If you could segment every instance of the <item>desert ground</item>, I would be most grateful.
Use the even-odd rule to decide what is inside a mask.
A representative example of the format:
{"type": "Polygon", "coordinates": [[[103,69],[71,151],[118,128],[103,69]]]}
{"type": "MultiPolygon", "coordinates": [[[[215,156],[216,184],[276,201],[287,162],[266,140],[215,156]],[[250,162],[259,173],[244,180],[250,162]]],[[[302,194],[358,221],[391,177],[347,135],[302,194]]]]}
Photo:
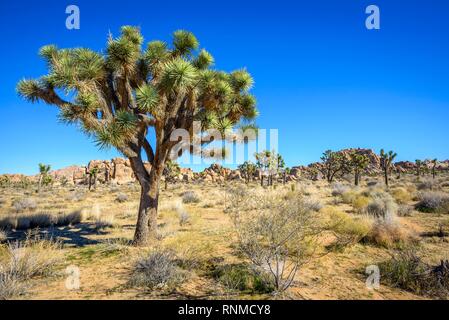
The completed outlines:
{"type": "Polygon", "coordinates": [[[0,269],[5,275],[8,268],[12,270],[9,278],[4,276],[0,285],[0,299],[447,299],[447,270],[439,273],[442,286],[438,292],[427,290],[416,280],[408,281],[405,272],[398,276],[386,274],[381,267],[380,287],[368,289],[366,267],[372,265],[381,265],[406,251],[422,264],[428,266],[427,274],[449,259],[449,220],[447,198],[438,204],[444,206],[435,210],[423,210],[419,205],[425,194],[447,196],[449,191],[449,175],[440,173],[434,180],[429,176],[418,179],[413,173],[399,178],[391,177],[390,187],[386,188],[381,177],[363,177],[360,186],[355,187],[350,180],[341,179],[330,184],[324,180],[314,181],[305,178],[285,184],[280,181],[269,187],[262,187],[259,182],[183,183],[169,184],[167,190],[161,187],[158,223],[158,237],[145,249],[131,246],[139,201],[140,187],[136,182],[123,185],[99,184],[89,192],[87,186],[46,186],[38,194],[35,187],[4,187],[0,189],[0,269]],[[311,211],[318,231],[314,236],[314,250],[301,263],[290,285],[284,290],[276,290],[255,276],[250,258],[241,252],[234,211],[244,206],[235,196],[235,190],[240,190],[240,198],[275,196],[301,200],[311,211]],[[168,255],[172,264],[166,278],[156,282],[137,276],[136,272],[148,256],[157,252],[168,255]],[[388,227],[386,222],[379,227],[367,213],[374,200],[389,198],[394,217],[394,227],[388,227]]]}

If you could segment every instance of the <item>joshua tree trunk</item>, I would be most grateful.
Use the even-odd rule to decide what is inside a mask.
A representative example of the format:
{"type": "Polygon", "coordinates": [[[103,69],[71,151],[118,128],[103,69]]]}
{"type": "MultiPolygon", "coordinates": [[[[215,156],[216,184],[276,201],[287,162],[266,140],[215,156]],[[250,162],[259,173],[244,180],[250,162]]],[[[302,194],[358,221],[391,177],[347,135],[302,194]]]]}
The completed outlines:
{"type": "Polygon", "coordinates": [[[389,186],[388,171],[386,170],[384,170],[384,175],[385,183],[387,187],[389,186]]]}
{"type": "Polygon", "coordinates": [[[355,186],[358,186],[359,184],[360,176],[359,172],[356,171],[355,174],[355,179],[354,183],[355,181],[355,186]]]}
{"type": "Polygon", "coordinates": [[[144,246],[148,244],[150,240],[156,238],[157,234],[157,225],[158,203],[160,183],[164,168],[167,152],[163,152],[163,154],[156,152],[153,164],[149,173],[148,173],[140,156],[134,158],[130,158],[132,168],[141,186],[141,194],[136,229],[133,242],[135,246],[144,246]]]}
{"type": "Polygon", "coordinates": [[[42,185],[43,177],[42,173],[39,177],[38,186],[38,193],[40,193],[42,185]]]}

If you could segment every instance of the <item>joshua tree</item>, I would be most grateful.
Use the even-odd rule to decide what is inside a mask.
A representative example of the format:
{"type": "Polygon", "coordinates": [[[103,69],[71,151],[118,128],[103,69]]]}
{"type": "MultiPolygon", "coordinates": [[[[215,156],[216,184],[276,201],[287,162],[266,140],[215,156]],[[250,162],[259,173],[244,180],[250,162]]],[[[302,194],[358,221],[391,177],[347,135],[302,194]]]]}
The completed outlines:
{"type": "Polygon", "coordinates": [[[438,163],[438,160],[437,159],[433,159],[432,162],[432,176],[434,180],[436,176],[436,167],[438,163]]]}
{"type": "Polygon", "coordinates": [[[239,171],[242,173],[245,178],[246,183],[248,184],[252,179],[257,168],[255,164],[250,161],[245,161],[244,163],[238,166],[239,171]]]}
{"type": "Polygon", "coordinates": [[[353,171],[355,180],[354,181],[356,186],[358,186],[360,181],[361,176],[364,171],[367,167],[369,163],[369,159],[366,155],[356,152],[358,151],[354,151],[349,154],[349,164],[353,171]]]}
{"type": "Polygon", "coordinates": [[[326,178],[326,179],[330,184],[334,179],[335,175],[340,172],[344,172],[347,168],[347,163],[346,159],[342,154],[338,152],[334,152],[330,150],[326,150],[321,158],[323,165],[320,169],[322,173],[326,178]]]}
{"type": "Polygon", "coordinates": [[[89,180],[88,181],[88,189],[91,190],[92,186],[96,187],[97,176],[99,169],[96,167],[95,167],[88,171],[89,180]]]}
{"type": "Polygon", "coordinates": [[[417,159],[416,161],[415,159],[416,170],[416,174],[418,178],[419,179],[421,175],[422,171],[423,162],[422,161],[417,159]]]}
{"type": "Polygon", "coordinates": [[[41,189],[43,183],[46,184],[48,183],[46,179],[51,169],[51,166],[40,163],[38,164],[39,168],[39,172],[38,189],[38,193],[40,193],[41,189]]]}
{"type": "MultiPolygon", "coordinates": [[[[200,145],[209,144],[213,139],[202,139],[195,129],[194,120],[202,121],[200,130],[216,129],[221,133],[241,124],[243,120],[252,121],[257,115],[254,97],[248,93],[254,81],[245,69],[228,73],[211,69],[214,60],[211,54],[204,50],[198,51],[199,43],[192,33],[185,31],[175,31],[171,46],[161,41],[153,41],[142,51],[143,38],[138,27],[123,26],[119,37],[114,39],[110,35],[105,53],[98,53],[86,48],[60,49],[53,45],[43,47],[39,53],[47,62],[49,74],[37,80],[22,80],[18,85],[18,93],[31,102],[41,101],[57,106],[60,110],[61,119],[68,123],[76,124],[88,135],[94,137],[99,147],[114,147],[130,160],[131,167],[141,187],[141,195],[134,241],[134,245],[147,245],[150,239],[157,236],[157,215],[160,182],[166,160],[172,158],[179,143],[179,129],[185,130],[191,140],[200,137],[200,145]],[[142,152],[151,164],[151,170],[145,167],[142,152]],[[154,135],[154,145],[149,142],[150,128],[154,135]],[[59,93],[68,93],[64,98],[59,93]]],[[[201,153],[193,147],[186,150],[201,153]]]]}
{"type": "Polygon", "coordinates": [[[393,162],[397,155],[398,154],[391,151],[390,150],[387,154],[383,149],[380,152],[380,165],[383,171],[386,186],[388,187],[389,185],[389,176],[391,171],[393,167],[393,162]]]}
{"type": "MultiPolygon", "coordinates": [[[[273,176],[279,172],[279,169],[285,168],[285,163],[281,155],[270,151],[266,150],[255,154],[256,162],[256,166],[262,170],[267,173],[267,182],[268,186],[273,186],[273,176]]],[[[261,180],[261,184],[263,187],[263,174],[261,180]]]]}
{"type": "Polygon", "coordinates": [[[163,171],[163,174],[165,178],[165,190],[167,190],[168,186],[168,182],[170,182],[174,181],[175,177],[179,176],[181,170],[179,165],[176,161],[168,160],[165,163],[165,167],[163,171]]]}

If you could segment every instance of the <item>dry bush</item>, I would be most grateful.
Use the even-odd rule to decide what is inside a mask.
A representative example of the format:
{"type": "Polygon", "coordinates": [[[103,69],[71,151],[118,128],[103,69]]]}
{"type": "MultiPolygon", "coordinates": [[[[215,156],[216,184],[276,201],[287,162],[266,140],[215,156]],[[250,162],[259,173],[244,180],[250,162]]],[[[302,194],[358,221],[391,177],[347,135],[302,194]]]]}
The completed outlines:
{"type": "Polygon", "coordinates": [[[404,230],[397,218],[398,210],[398,206],[389,194],[383,194],[379,195],[370,203],[366,209],[367,216],[373,219],[372,227],[368,235],[364,238],[364,242],[373,244],[389,248],[398,245],[402,245],[412,240],[412,236],[404,230]]]}
{"type": "Polygon", "coordinates": [[[377,185],[378,185],[378,181],[376,180],[370,180],[372,181],[368,181],[367,184],[368,187],[373,187],[377,185]]]}
{"type": "Polygon", "coordinates": [[[412,201],[413,199],[413,193],[412,195],[409,191],[402,187],[398,187],[391,190],[391,194],[397,203],[402,204],[406,204],[412,201]]]}
{"type": "Polygon", "coordinates": [[[187,191],[182,194],[182,202],[186,204],[194,203],[198,203],[201,201],[199,197],[196,192],[192,191],[187,191]]]}
{"type": "Polygon", "coordinates": [[[124,202],[128,201],[128,196],[126,194],[122,193],[118,194],[116,197],[116,201],[120,203],[124,203],[124,202]]]}
{"type": "Polygon", "coordinates": [[[339,183],[334,183],[332,186],[332,193],[331,191],[332,196],[342,196],[342,195],[350,190],[350,187],[347,185],[339,183]]]}
{"type": "Polygon", "coordinates": [[[358,195],[357,195],[352,199],[352,203],[351,203],[354,209],[355,210],[360,213],[361,212],[362,212],[366,209],[369,204],[371,200],[370,198],[365,196],[361,194],[358,195]]]}
{"type": "Polygon", "coordinates": [[[266,274],[260,274],[248,264],[243,263],[241,264],[235,264],[220,266],[216,268],[212,271],[212,276],[222,284],[227,289],[233,291],[238,291],[250,294],[261,294],[270,293],[275,290],[274,286],[270,283],[270,279],[267,279],[266,274]]]}
{"type": "Polygon", "coordinates": [[[367,236],[363,239],[364,242],[374,244],[381,247],[390,248],[407,244],[411,240],[411,236],[402,228],[398,221],[386,219],[378,218],[374,220],[371,229],[367,236]]]}
{"type": "Polygon", "coordinates": [[[14,201],[12,205],[15,211],[18,213],[22,212],[26,210],[32,210],[36,209],[37,205],[36,201],[32,198],[22,198],[24,199],[19,199],[14,201]]]}
{"type": "Polygon", "coordinates": [[[383,280],[390,286],[400,288],[417,294],[435,298],[445,299],[449,299],[449,261],[441,261],[441,265],[433,266],[429,265],[421,260],[413,249],[409,249],[400,252],[394,255],[391,260],[381,263],[379,266],[383,280]]]}
{"type": "Polygon", "coordinates": [[[332,231],[336,238],[336,242],[328,246],[332,249],[341,249],[350,245],[356,244],[368,235],[372,228],[372,220],[364,216],[351,217],[350,215],[333,207],[326,207],[322,212],[327,216],[329,220],[327,229],[332,231]]]}
{"type": "Polygon", "coordinates": [[[140,257],[136,260],[131,277],[129,281],[129,286],[138,287],[150,290],[157,289],[171,290],[177,286],[184,279],[183,274],[176,263],[176,258],[173,252],[168,250],[159,250],[155,249],[150,253],[140,257]]]}
{"type": "Polygon", "coordinates": [[[358,193],[354,190],[347,190],[349,191],[345,192],[341,195],[341,199],[343,203],[352,205],[353,201],[355,200],[358,195],[358,193]]]}
{"type": "Polygon", "coordinates": [[[266,276],[278,292],[284,291],[290,287],[300,267],[310,260],[318,247],[317,238],[323,229],[317,215],[307,204],[300,195],[293,197],[282,191],[251,192],[246,192],[240,188],[231,193],[231,205],[229,209],[238,237],[238,243],[240,252],[249,259],[258,274],[266,276]]]}
{"type": "Polygon", "coordinates": [[[398,213],[397,213],[399,217],[408,217],[412,215],[414,209],[413,206],[402,204],[404,205],[399,205],[398,209],[398,213]]]}
{"type": "Polygon", "coordinates": [[[31,279],[35,277],[45,276],[46,277],[54,275],[57,267],[63,260],[62,252],[60,243],[49,240],[43,240],[36,237],[32,239],[29,235],[24,242],[20,242],[10,243],[0,248],[0,299],[8,299],[25,292],[25,284],[31,279]]]}
{"type": "Polygon", "coordinates": [[[82,190],[75,190],[66,197],[66,200],[75,202],[79,202],[85,199],[86,197],[86,192],[82,190]]]}
{"type": "Polygon", "coordinates": [[[14,274],[7,272],[2,272],[0,269],[0,300],[7,300],[25,294],[27,288],[24,282],[18,277],[14,274]]]}
{"type": "Polygon", "coordinates": [[[109,228],[113,228],[116,226],[115,222],[115,218],[113,214],[106,215],[101,214],[95,219],[94,223],[94,226],[95,230],[101,230],[109,228]]]}
{"type": "Polygon", "coordinates": [[[68,213],[53,214],[51,213],[37,213],[25,214],[9,216],[0,219],[0,228],[7,230],[26,230],[38,228],[47,228],[53,226],[61,226],[72,225],[80,223],[82,218],[82,215],[80,211],[74,211],[76,212],[68,213]]]}
{"type": "Polygon", "coordinates": [[[7,232],[1,229],[0,230],[0,243],[2,243],[6,241],[8,237],[7,236],[7,232]]]}
{"type": "Polygon", "coordinates": [[[417,186],[417,189],[421,191],[424,190],[434,190],[438,186],[436,182],[434,180],[430,179],[426,179],[421,181],[420,181],[417,186]]]}
{"type": "Polygon", "coordinates": [[[383,193],[376,196],[373,199],[367,206],[365,211],[368,215],[373,217],[377,219],[381,218],[382,219],[393,219],[397,214],[398,206],[392,198],[387,194],[383,193]]]}
{"type": "Polygon", "coordinates": [[[418,211],[430,213],[449,213],[449,195],[445,193],[439,192],[434,192],[428,191],[430,192],[424,192],[419,194],[419,201],[416,206],[416,208],[418,211]]]}
{"type": "Polygon", "coordinates": [[[190,221],[190,216],[187,211],[182,211],[178,214],[179,222],[180,226],[183,226],[189,223],[190,221]]]}

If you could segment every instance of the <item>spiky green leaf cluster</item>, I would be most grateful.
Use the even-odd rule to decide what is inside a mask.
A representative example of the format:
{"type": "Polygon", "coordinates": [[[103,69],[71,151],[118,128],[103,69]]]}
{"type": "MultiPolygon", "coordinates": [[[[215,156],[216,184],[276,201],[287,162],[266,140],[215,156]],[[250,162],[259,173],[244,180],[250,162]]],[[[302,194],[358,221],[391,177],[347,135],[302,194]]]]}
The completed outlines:
{"type": "MultiPolygon", "coordinates": [[[[40,51],[41,56],[48,64],[48,74],[36,80],[21,80],[17,86],[18,93],[30,102],[42,101],[59,107],[61,119],[68,123],[78,124],[84,132],[95,137],[100,147],[114,146],[124,153],[141,148],[149,125],[159,129],[156,135],[161,134],[168,121],[190,131],[193,120],[202,120],[202,130],[214,129],[224,132],[246,121],[249,126],[257,116],[256,100],[249,92],[255,82],[245,68],[229,73],[212,69],[215,61],[210,52],[199,48],[199,42],[191,32],[179,30],[174,33],[171,45],[162,41],[149,42],[145,50],[141,49],[144,41],[139,28],[125,25],[117,38],[109,37],[106,48],[101,54],[86,48],[60,49],[53,45],[43,46],[40,51]]],[[[169,131],[164,130],[163,135],[170,135],[169,131]]]]}

